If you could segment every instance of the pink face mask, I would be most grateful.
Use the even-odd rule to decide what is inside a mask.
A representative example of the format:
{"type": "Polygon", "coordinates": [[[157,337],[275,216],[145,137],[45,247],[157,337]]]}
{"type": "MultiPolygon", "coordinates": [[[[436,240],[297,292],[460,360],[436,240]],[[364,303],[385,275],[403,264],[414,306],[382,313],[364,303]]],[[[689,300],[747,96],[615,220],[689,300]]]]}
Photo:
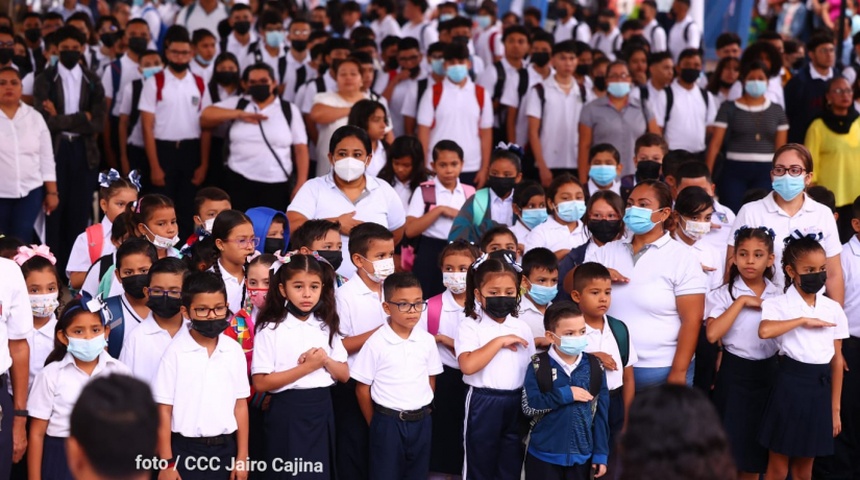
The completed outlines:
{"type": "Polygon", "coordinates": [[[261,309],[264,305],[268,289],[264,288],[247,288],[251,303],[258,309],[261,309]]]}

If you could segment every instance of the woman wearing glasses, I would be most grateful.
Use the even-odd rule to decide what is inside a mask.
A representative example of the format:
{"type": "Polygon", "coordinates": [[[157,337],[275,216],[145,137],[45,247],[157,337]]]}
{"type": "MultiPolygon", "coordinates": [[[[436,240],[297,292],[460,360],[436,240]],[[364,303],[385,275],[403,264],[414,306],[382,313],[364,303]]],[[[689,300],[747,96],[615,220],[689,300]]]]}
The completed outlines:
{"type": "Polygon", "coordinates": [[[768,68],[763,62],[756,60],[741,66],[740,80],[743,85],[743,95],[735,101],[726,101],[720,106],[714,126],[714,131],[707,153],[706,159],[709,169],[714,172],[718,155],[724,151],[725,157],[717,183],[720,201],[734,212],[738,211],[745,193],[751,189],[770,190],[770,165],[774,151],[786,143],[789,125],[784,109],[764,96],[768,89],[768,68]]]}
{"type": "MultiPolygon", "coordinates": [[[[813,173],[813,162],[811,154],[804,146],[797,144],[787,144],[777,150],[773,157],[771,173],[773,191],[761,200],[748,203],[740,209],[732,231],[751,225],[766,226],[774,230],[776,239],[774,243],[775,265],[781,265],[784,246],[783,240],[793,234],[810,235],[815,237],[825,249],[827,278],[825,286],[828,297],[842,305],[844,298],[844,287],[843,272],[840,260],[841,247],[835,220],[829,208],[811,199],[804,191],[811,181],[813,173]]],[[[777,268],[772,282],[781,289],[785,286],[784,270],[777,268]]],[[[734,259],[734,236],[730,234],[727,258],[734,259]]]]}
{"type": "Polygon", "coordinates": [[[228,305],[233,312],[237,312],[242,309],[246,298],[245,281],[245,266],[247,257],[254,252],[259,240],[255,235],[253,225],[248,216],[238,210],[225,210],[216,216],[212,229],[212,237],[215,243],[217,260],[209,270],[220,275],[226,286],[228,305]]]}
{"type": "Polygon", "coordinates": [[[805,143],[813,158],[814,170],[812,180],[815,184],[826,187],[834,193],[837,207],[848,206],[849,211],[846,215],[850,217],[850,206],[860,191],[860,177],[855,172],[856,161],[860,154],[860,116],[853,106],[853,91],[848,81],[842,77],[835,77],[828,82],[826,89],[826,107],[819,117],[812,123],[807,131],[805,143]]]}

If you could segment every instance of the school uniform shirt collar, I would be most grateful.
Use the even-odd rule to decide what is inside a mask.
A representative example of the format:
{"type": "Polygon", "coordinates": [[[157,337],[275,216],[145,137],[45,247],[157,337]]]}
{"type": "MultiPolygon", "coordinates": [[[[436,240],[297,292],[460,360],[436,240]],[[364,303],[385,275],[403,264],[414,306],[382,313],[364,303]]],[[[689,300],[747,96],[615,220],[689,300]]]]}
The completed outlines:
{"type": "MultiPolygon", "coordinates": [[[[776,192],[772,192],[763,199],[764,206],[768,212],[786,216],[789,215],[780,207],[779,207],[775,200],[776,192]]],[[[815,208],[812,202],[814,202],[806,193],[802,193],[804,196],[804,201],[801,208],[802,211],[813,212],[815,208]]]]}
{"type": "Polygon", "coordinates": [[[858,239],[857,235],[853,235],[850,240],[849,239],[848,245],[852,252],[855,256],[860,257],[860,239],[858,239]]]}
{"type": "MultiPolygon", "coordinates": [[[[98,361],[95,368],[90,376],[94,377],[100,372],[106,369],[108,365],[112,365],[119,363],[119,361],[108,354],[106,349],[99,354],[98,361]]],[[[72,354],[67,352],[60,362],[60,368],[63,369],[70,365],[80,370],[75,362],[75,358],[72,354]]]]}
{"type": "MultiPolygon", "coordinates": [[[[747,295],[758,296],[746,283],[742,277],[738,276],[733,285],[733,292],[736,297],[743,295],[747,295]]],[[[761,297],[762,298],[766,298],[778,294],[778,288],[769,280],[765,277],[765,289],[761,297]]]]}
{"type": "Polygon", "coordinates": [[[464,311],[464,307],[460,306],[456,301],[452,293],[447,289],[443,292],[442,301],[442,310],[445,312],[460,312],[464,311]]]}
{"type": "Polygon", "coordinates": [[[79,64],[77,64],[71,69],[67,69],[63,64],[58,62],[57,65],[57,69],[60,76],[68,80],[72,80],[76,82],[80,81],[82,77],[82,70],[79,64]]]}
{"type": "MultiPolygon", "coordinates": [[[[667,244],[672,240],[670,232],[666,232],[663,236],[651,243],[646,244],[646,248],[654,247],[661,248],[667,244]]],[[[628,245],[632,246],[634,235],[623,238],[621,241],[628,245]]]]}
{"type": "Polygon", "coordinates": [[[350,284],[356,283],[355,289],[353,293],[360,296],[372,295],[379,299],[379,294],[369,289],[365,282],[361,278],[356,275],[350,284]]]}
{"type": "Polygon", "coordinates": [[[382,337],[390,344],[397,345],[406,342],[417,342],[416,335],[417,326],[413,328],[408,337],[405,339],[395,333],[390,325],[391,320],[389,316],[380,329],[382,337]]]}
{"type": "MultiPolygon", "coordinates": [[[[150,314],[136,329],[141,329],[141,333],[145,335],[154,335],[163,332],[167,331],[161,327],[150,314]]],[[[183,318],[182,323],[180,330],[184,327],[190,327],[190,321],[183,318]]]]}
{"type": "Polygon", "coordinates": [[[543,315],[531,299],[529,299],[526,295],[522,295],[520,305],[520,313],[523,313],[527,311],[531,311],[541,315],[543,315]]]}
{"type": "MultiPolygon", "coordinates": [[[[181,328],[174,339],[178,344],[177,348],[184,352],[190,352],[203,350],[205,352],[206,348],[198,343],[191,335],[191,322],[189,322],[182,328],[181,328]]],[[[226,345],[226,342],[236,342],[234,340],[222,333],[217,338],[217,343],[213,353],[218,352],[223,353],[229,350],[226,345]]]]}
{"type": "Polygon", "coordinates": [[[734,103],[736,107],[740,110],[748,112],[762,112],[766,110],[770,107],[772,103],[770,99],[765,98],[765,102],[759,106],[752,106],[743,104],[736,100],[734,103]]]}
{"type": "Polygon", "coordinates": [[[549,356],[559,364],[565,372],[569,378],[573,372],[578,367],[580,363],[582,358],[582,354],[578,355],[576,359],[573,364],[567,364],[560,356],[557,352],[555,346],[551,346],[548,350],[549,356]]]}
{"type": "Polygon", "coordinates": [[[453,82],[446,76],[443,81],[446,86],[442,88],[455,88],[463,90],[466,90],[470,88],[474,89],[474,83],[467,76],[465,83],[461,86],[453,82]]]}
{"type": "Polygon", "coordinates": [[[290,330],[302,327],[306,325],[312,327],[316,327],[321,329],[322,323],[316,316],[312,314],[304,321],[299,319],[290,313],[288,313],[284,321],[282,322],[284,327],[290,330]]]}
{"type": "Polygon", "coordinates": [[[786,297],[789,309],[787,310],[803,313],[811,314],[817,306],[821,305],[821,298],[824,297],[824,288],[816,294],[815,305],[813,306],[808,304],[800,295],[796,286],[791,285],[786,293],[786,297]]]}
{"type": "Polygon", "coordinates": [[[40,328],[34,330],[36,334],[41,335],[49,339],[55,339],[55,329],[57,321],[56,315],[52,314],[51,318],[40,328]]]}
{"type": "Polygon", "coordinates": [[[817,72],[817,71],[811,64],[808,66],[810,73],[811,79],[816,80],[820,80],[827,81],[831,79],[834,75],[832,67],[828,69],[827,74],[823,76],[817,72]]]}
{"type": "MultiPolygon", "coordinates": [[[[592,195],[600,190],[600,188],[590,177],[587,184],[588,186],[588,192],[592,195]]],[[[617,177],[610,186],[609,190],[619,195],[620,197],[620,190],[621,182],[617,177]]]]}
{"type": "MultiPolygon", "coordinates": [[[[378,189],[380,184],[377,178],[366,174],[364,175],[366,182],[365,189],[366,193],[378,189]]],[[[337,185],[334,179],[334,171],[332,170],[325,178],[326,183],[330,189],[340,190],[337,185]]],[[[363,198],[363,194],[359,199],[363,198]]]]}
{"type": "Polygon", "coordinates": [[[511,204],[512,206],[513,200],[513,192],[508,197],[503,199],[496,194],[491,188],[490,190],[490,196],[492,205],[501,204],[511,204]]]}
{"type": "MultiPolygon", "coordinates": [[[[552,88],[556,90],[562,94],[562,95],[566,95],[564,91],[557,82],[556,75],[552,74],[543,82],[546,88],[552,88]]],[[[576,79],[571,76],[571,81],[573,82],[573,86],[570,91],[569,95],[580,96],[580,89],[576,84],[576,79]]]]}

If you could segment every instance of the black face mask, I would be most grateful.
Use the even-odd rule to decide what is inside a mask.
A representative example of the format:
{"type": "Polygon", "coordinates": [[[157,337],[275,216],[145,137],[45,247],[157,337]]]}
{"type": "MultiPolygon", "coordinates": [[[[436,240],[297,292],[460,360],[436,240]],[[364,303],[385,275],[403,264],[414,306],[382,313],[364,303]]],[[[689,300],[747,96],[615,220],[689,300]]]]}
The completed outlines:
{"type": "Polygon", "coordinates": [[[102,33],[100,36],[100,40],[103,45],[108,48],[112,48],[116,44],[117,38],[117,33],[102,33]]]}
{"type": "Polygon", "coordinates": [[[141,55],[147,50],[148,42],[146,38],[140,37],[131,37],[128,42],[128,49],[137,55],[141,55]]]}
{"type": "Polygon", "coordinates": [[[317,250],[318,255],[329,263],[335,271],[341,266],[343,258],[340,250],[317,250]]]}
{"type": "Polygon", "coordinates": [[[241,35],[245,35],[250,31],[251,27],[251,22],[247,21],[238,21],[234,23],[233,30],[237,33],[241,35]]]}
{"type": "Polygon", "coordinates": [[[287,302],[286,306],[286,310],[295,317],[302,318],[309,316],[319,308],[320,304],[318,301],[309,311],[304,311],[300,309],[291,302],[287,302]]]}
{"type": "Polygon", "coordinates": [[[0,51],[0,64],[6,64],[11,62],[14,56],[14,50],[9,48],[2,48],[0,51]]]}
{"type": "Polygon", "coordinates": [[[29,42],[33,43],[37,43],[41,38],[41,28],[32,28],[24,31],[24,36],[29,42]]]}
{"type": "Polygon", "coordinates": [[[309,22],[310,26],[313,31],[320,31],[324,30],[325,26],[324,26],[323,22],[318,22],[313,21],[309,22]]]}
{"type": "Polygon", "coordinates": [[[725,89],[730,89],[734,84],[731,82],[727,82],[720,80],[719,82],[720,88],[725,89]]]}
{"type": "Polygon", "coordinates": [[[66,69],[71,69],[78,64],[81,58],[81,52],[69,50],[59,51],[59,61],[66,69]]]}
{"type": "Polygon", "coordinates": [[[266,238],[264,244],[264,253],[271,254],[279,253],[283,250],[284,246],[284,238],[266,238]]]}
{"type": "Polygon", "coordinates": [[[683,82],[688,83],[695,83],[699,79],[701,71],[699,69],[685,68],[686,69],[681,69],[680,73],[680,77],[683,82]]]}
{"type": "Polygon", "coordinates": [[[582,76],[588,75],[590,72],[591,65],[587,64],[578,64],[575,70],[575,74],[582,76]]]}
{"type": "Polygon", "coordinates": [[[559,19],[563,19],[567,17],[568,16],[568,12],[567,8],[561,7],[556,7],[555,12],[556,17],[559,19]]]}
{"type": "Polygon", "coordinates": [[[373,10],[368,13],[368,16],[371,21],[378,20],[380,17],[379,13],[375,10],[373,10]]]}
{"type": "Polygon", "coordinates": [[[607,82],[605,76],[598,76],[593,78],[593,84],[595,88],[597,90],[602,92],[607,90],[607,82]]]}
{"type": "Polygon", "coordinates": [[[608,33],[611,27],[611,26],[610,22],[604,22],[599,22],[598,24],[598,28],[603,31],[608,33]]]}
{"type": "Polygon", "coordinates": [[[466,36],[454,36],[456,37],[452,37],[452,43],[465,45],[469,45],[468,44],[470,40],[470,37],[466,36]]]}
{"type": "Polygon", "coordinates": [[[386,62],[386,68],[389,70],[395,70],[399,67],[398,61],[396,57],[389,57],[387,61],[386,62]]]}
{"type": "Polygon", "coordinates": [[[796,71],[802,69],[805,64],[805,60],[801,57],[796,60],[792,63],[791,68],[796,71]]]}
{"type": "Polygon", "coordinates": [[[308,41],[306,40],[294,40],[290,42],[291,44],[291,48],[297,52],[302,53],[300,52],[304,52],[307,49],[308,41]]]}
{"type": "Polygon", "coordinates": [[[185,71],[190,67],[190,63],[180,63],[169,61],[168,60],[167,64],[170,69],[177,73],[181,73],[185,71]]]}
{"type": "Polygon", "coordinates": [[[239,82],[240,77],[238,72],[228,71],[217,71],[213,73],[213,78],[219,85],[224,86],[234,85],[239,82]]]}
{"type": "Polygon", "coordinates": [[[505,177],[489,176],[487,182],[486,186],[492,190],[498,197],[503,197],[509,194],[513,189],[516,183],[515,177],[505,177]]]}
{"type": "Polygon", "coordinates": [[[410,78],[417,78],[421,71],[421,66],[417,66],[410,69],[409,68],[410,78]]]}
{"type": "Polygon", "coordinates": [[[495,319],[503,319],[512,314],[516,308],[516,297],[496,296],[494,297],[485,297],[483,307],[483,311],[495,319]]]}
{"type": "Polygon", "coordinates": [[[592,233],[590,234],[601,243],[608,243],[618,238],[618,234],[621,233],[621,220],[588,220],[588,231],[592,233]]]}
{"type": "Polygon", "coordinates": [[[144,288],[148,286],[149,278],[147,274],[141,274],[137,275],[133,275],[122,278],[121,281],[125,293],[131,297],[139,300],[145,298],[144,288]]]}
{"type": "Polygon", "coordinates": [[[159,297],[150,297],[147,301],[146,306],[151,310],[153,314],[161,318],[171,318],[179,314],[182,304],[180,298],[173,298],[165,296],[159,297]]]}
{"type": "Polygon", "coordinates": [[[265,84],[263,85],[252,85],[248,87],[248,92],[251,97],[257,102],[262,102],[268,99],[272,94],[272,89],[271,85],[265,84]]]}
{"type": "Polygon", "coordinates": [[[228,314],[226,318],[207,320],[199,320],[191,319],[191,328],[207,338],[216,338],[229,327],[229,321],[226,319],[231,316],[228,314]]]}
{"type": "Polygon", "coordinates": [[[647,180],[659,180],[662,165],[657,162],[649,160],[638,161],[635,177],[639,182],[647,180]]]}
{"type": "Polygon", "coordinates": [[[550,54],[547,52],[536,52],[531,55],[531,62],[539,67],[543,67],[549,63],[550,59],[550,54]]]}
{"type": "Polygon", "coordinates": [[[30,64],[29,57],[25,55],[14,55],[12,59],[13,64],[17,66],[21,72],[28,71],[30,70],[30,64]]]}
{"type": "Polygon", "coordinates": [[[804,274],[799,276],[800,281],[799,284],[799,288],[804,292],[808,294],[814,294],[820,291],[825,285],[827,277],[827,271],[823,272],[804,274]]]}

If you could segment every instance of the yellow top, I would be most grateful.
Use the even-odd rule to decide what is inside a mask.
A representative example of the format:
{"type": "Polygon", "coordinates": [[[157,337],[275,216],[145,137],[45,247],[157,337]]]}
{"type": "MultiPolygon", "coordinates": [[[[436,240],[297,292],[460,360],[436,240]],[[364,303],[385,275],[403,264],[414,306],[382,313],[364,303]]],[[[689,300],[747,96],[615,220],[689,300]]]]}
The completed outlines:
{"type": "Polygon", "coordinates": [[[812,154],[813,162],[813,183],[826,187],[834,193],[837,206],[851,205],[860,193],[860,117],[853,122],[848,134],[838,134],[829,129],[821,119],[816,119],[810,126],[806,135],[805,144],[812,154]]]}

